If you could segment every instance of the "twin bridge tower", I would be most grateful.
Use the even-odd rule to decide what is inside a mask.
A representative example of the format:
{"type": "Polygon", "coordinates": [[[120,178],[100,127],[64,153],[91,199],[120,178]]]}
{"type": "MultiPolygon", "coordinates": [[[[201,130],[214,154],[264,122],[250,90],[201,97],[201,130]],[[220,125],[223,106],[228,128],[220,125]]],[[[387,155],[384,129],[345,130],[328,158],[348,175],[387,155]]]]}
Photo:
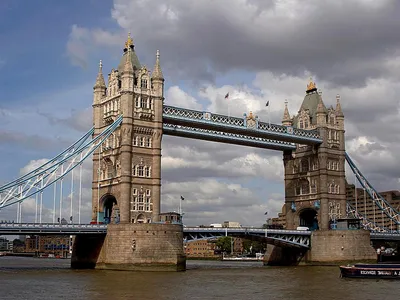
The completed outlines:
{"type": "MultiPolygon", "coordinates": [[[[147,223],[159,221],[161,177],[161,144],[163,133],[164,78],[160,67],[160,55],[158,51],[152,74],[146,67],[141,65],[135,52],[132,39],[128,37],[121,60],[117,69],[112,69],[108,77],[108,86],[104,80],[101,62],[94,89],[93,112],[93,122],[95,129],[95,135],[101,132],[119,116],[123,115],[122,125],[112,134],[104,145],[93,155],[93,165],[92,222],[111,222],[117,218],[120,223],[147,223]]],[[[289,133],[296,129],[307,131],[317,131],[320,141],[292,146],[287,149],[283,147],[277,149],[284,150],[285,186],[285,209],[287,229],[293,229],[300,225],[310,226],[317,220],[321,229],[328,229],[334,214],[344,216],[346,206],[344,117],[340,104],[340,99],[337,95],[336,108],[331,107],[327,109],[314,83],[310,79],[304,100],[297,115],[291,117],[286,103],[282,121],[283,127],[289,133]],[[329,207],[336,207],[335,212],[329,212],[329,207]]],[[[245,125],[249,128],[258,119],[250,113],[245,125]]]]}
{"type": "MultiPolygon", "coordinates": [[[[160,55],[157,50],[155,64],[152,72],[140,64],[133,42],[129,34],[118,68],[111,71],[105,84],[101,62],[94,87],[93,110],[94,138],[100,134],[122,114],[123,119],[121,124],[93,154],[92,223],[109,223],[106,236],[77,236],[74,245],[72,267],[91,267],[117,269],[143,269],[154,268],[184,270],[186,261],[183,249],[183,233],[181,224],[167,224],[160,219],[161,167],[161,143],[163,134],[283,151],[283,161],[285,173],[285,203],[283,211],[287,229],[295,229],[299,226],[318,228],[320,237],[313,238],[314,260],[318,260],[319,246],[331,249],[338,242],[329,230],[331,222],[346,215],[345,148],[344,117],[338,95],[336,101],[336,107],[327,108],[314,82],[310,79],[303,102],[297,115],[291,116],[286,103],[281,125],[264,123],[251,113],[238,118],[168,106],[164,105],[164,79],[160,64],[160,55]]],[[[369,231],[367,236],[357,237],[353,235],[344,243],[366,243],[369,247],[369,231]]],[[[348,253],[342,250],[342,257],[349,257],[348,253]]],[[[331,253],[321,251],[329,258],[331,253]]],[[[280,257],[293,254],[284,252],[280,257]]]]}

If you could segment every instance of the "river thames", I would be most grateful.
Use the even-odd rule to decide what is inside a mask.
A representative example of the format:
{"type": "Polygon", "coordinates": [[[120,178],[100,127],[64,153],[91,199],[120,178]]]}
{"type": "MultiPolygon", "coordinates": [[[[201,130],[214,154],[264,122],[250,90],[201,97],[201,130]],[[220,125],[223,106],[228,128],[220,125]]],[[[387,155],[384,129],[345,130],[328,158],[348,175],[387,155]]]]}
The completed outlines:
{"type": "Polygon", "coordinates": [[[69,268],[70,260],[54,259],[0,257],[0,300],[28,299],[32,300],[45,299],[71,299],[75,300],[88,299],[141,299],[146,300],[155,299],[159,300],[168,299],[227,299],[231,300],[242,299],[250,300],[257,299],[337,299],[343,300],[354,299],[373,300],[400,299],[400,282],[391,280],[357,279],[345,279],[339,278],[339,267],[313,267],[309,266],[289,267],[263,267],[262,263],[254,262],[191,261],[187,262],[187,271],[178,273],[168,272],[138,272],[91,270],[73,270],[69,268]]]}

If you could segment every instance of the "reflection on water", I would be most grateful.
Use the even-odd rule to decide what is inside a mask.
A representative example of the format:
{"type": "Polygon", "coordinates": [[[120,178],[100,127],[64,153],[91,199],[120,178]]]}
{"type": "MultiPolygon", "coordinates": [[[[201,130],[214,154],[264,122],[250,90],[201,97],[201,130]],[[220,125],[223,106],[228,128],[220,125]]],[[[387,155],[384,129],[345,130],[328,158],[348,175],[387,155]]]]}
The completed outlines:
{"type": "Polygon", "coordinates": [[[400,299],[400,282],[388,280],[340,279],[338,267],[264,267],[258,262],[187,261],[187,272],[174,273],[168,272],[136,272],[93,270],[73,270],[69,269],[70,260],[0,257],[0,300],[29,299],[132,299],[227,299],[231,300],[238,299],[338,299],[342,300],[353,299],[373,300],[400,299]]]}

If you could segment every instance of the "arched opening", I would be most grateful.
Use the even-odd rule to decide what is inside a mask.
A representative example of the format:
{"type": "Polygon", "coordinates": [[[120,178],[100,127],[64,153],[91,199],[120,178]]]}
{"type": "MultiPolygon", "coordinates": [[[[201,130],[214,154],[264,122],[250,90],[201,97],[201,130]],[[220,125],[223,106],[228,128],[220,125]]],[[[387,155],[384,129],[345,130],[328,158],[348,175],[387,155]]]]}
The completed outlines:
{"type": "Polygon", "coordinates": [[[116,198],[112,195],[107,195],[102,199],[103,207],[103,214],[100,218],[102,217],[103,220],[99,220],[100,222],[104,222],[105,224],[109,224],[111,221],[112,214],[113,210],[113,206],[117,204],[116,198]]]}
{"type": "Polygon", "coordinates": [[[299,225],[303,227],[307,227],[311,230],[315,230],[319,229],[317,216],[317,212],[313,209],[309,208],[310,209],[305,209],[300,212],[299,217],[300,220],[299,225]]]}
{"type": "Polygon", "coordinates": [[[146,219],[144,215],[143,214],[139,214],[141,215],[138,215],[136,223],[146,223],[146,219]]]}

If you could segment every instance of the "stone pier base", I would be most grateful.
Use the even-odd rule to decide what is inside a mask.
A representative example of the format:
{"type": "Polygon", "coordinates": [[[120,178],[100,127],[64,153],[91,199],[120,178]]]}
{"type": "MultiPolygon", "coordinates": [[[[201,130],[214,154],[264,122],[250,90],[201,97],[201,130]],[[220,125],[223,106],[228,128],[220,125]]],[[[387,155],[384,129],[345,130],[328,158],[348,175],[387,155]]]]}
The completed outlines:
{"type": "Polygon", "coordinates": [[[311,250],[305,255],[305,262],[313,264],[323,264],[349,262],[376,260],[376,253],[374,249],[371,245],[370,236],[370,232],[366,230],[322,230],[313,232],[311,238],[311,250]]]}
{"type": "Polygon", "coordinates": [[[311,249],[307,250],[305,249],[286,246],[278,247],[279,246],[268,245],[266,254],[264,258],[264,265],[286,266],[291,265],[305,264],[318,265],[335,265],[344,263],[359,262],[376,261],[376,253],[370,242],[370,232],[365,230],[319,230],[313,232],[311,238],[311,249]]]}
{"type": "Polygon", "coordinates": [[[91,268],[117,270],[171,271],[182,271],[186,270],[186,258],[183,248],[183,231],[181,225],[163,224],[148,224],[109,224],[106,236],[94,236],[90,237],[85,235],[77,236],[74,244],[71,265],[72,268],[91,268]]]}

